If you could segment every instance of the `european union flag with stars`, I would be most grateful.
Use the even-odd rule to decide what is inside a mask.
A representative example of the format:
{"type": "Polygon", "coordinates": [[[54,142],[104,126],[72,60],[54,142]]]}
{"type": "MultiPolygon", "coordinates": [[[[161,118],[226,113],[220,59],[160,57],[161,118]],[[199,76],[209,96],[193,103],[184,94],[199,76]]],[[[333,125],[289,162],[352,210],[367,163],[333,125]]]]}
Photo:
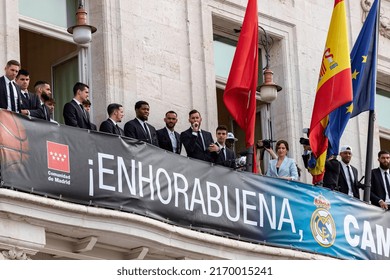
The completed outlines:
{"type": "Polygon", "coordinates": [[[375,0],[373,3],[369,13],[352,50],[351,55],[351,64],[353,91],[353,101],[342,106],[332,112],[329,116],[329,122],[325,132],[330,144],[327,156],[339,154],[339,143],[343,132],[349,119],[356,116],[362,112],[370,110],[374,110],[375,103],[376,85],[377,41],[377,21],[379,0],[375,0]]]}

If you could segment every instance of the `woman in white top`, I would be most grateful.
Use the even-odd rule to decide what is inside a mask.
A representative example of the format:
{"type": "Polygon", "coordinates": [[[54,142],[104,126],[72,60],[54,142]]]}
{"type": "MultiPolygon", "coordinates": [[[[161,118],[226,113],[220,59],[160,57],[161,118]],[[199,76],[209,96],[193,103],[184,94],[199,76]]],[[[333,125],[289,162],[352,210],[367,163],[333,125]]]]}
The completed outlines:
{"type": "Polygon", "coordinates": [[[287,155],[289,148],[287,141],[283,140],[279,140],[276,144],[277,159],[273,159],[269,161],[268,168],[266,176],[276,177],[285,179],[290,180],[298,180],[298,173],[296,164],[293,159],[287,157],[287,155]]]}

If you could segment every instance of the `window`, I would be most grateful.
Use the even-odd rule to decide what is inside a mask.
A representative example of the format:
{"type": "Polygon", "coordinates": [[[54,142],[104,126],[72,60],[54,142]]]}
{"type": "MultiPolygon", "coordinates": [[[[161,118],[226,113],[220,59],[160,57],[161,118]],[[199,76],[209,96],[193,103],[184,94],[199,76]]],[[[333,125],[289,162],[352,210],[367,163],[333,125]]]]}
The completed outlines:
{"type": "Polygon", "coordinates": [[[75,25],[75,16],[78,5],[78,1],[74,0],[33,0],[35,1],[27,0],[19,0],[19,12],[21,15],[36,19],[43,22],[49,23],[55,25],[59,27],[67,28],[71,26],[75,25]]]}
{"type": "MultiPolygon", "coordinates": [[[[214,35],[214,61],[215,71],[217,78],[227,80],[230,70],[235,52],[237,42],[227,38],[218,35],[214,35]]],[[[259,66],[258,85],[262,84],[262,73],[261,68],[262,62],[261,55],[262,53],[260,48],[259,50],[259,66]]]]}
{"type": "Polygon", "coordinates": [[[388,129],[390,130],[390,121],[389,123],[390,115],[390,110],[389,112],[390,104],[390,92],[382,89],[377,88],[377,91],[375,105],[375,109],[377,113],[377,118],[378,124],[381,128],[388,129]]]}

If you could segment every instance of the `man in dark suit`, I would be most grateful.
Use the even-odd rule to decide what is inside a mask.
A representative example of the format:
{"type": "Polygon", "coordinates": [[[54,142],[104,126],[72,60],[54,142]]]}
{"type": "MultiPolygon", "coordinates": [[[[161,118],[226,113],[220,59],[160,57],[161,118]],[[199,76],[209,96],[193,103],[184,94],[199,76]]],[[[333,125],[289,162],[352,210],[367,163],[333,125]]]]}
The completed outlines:
{"type": "MultiPolygon", "coordinates": [[[[41,113],[37,112],[38,117],[37,115],[36,117],[47,120],[47,121],[51,121],[52,113],[51,115],[50,109],[45,103],[45,101],[50,99],[52,95],[50,84],[48,82],[40,80],[35,83],[34,87],[35,91],[35,95],[38,96],[42,108],[41,113]]],[[[32,112],[32,116],[34,116],[33,114],[32,112]]]]}
{"type": "Polygon", "coordinates": [[[92,129],[89,113],[84,109],[82,102],[88,99],[89,95],[89,88],[85,83],[78,82],[74,85],[73,90],[74,96],[73,100],[69,102],[64,105],[63,114],[64,120],[66,125],[87,129],[92,129]]]}
{"type": "Polygon", "coordinates": [[[188,157],[202,160],[212,162],[213,160],[211,153],[219,151],[219,146],[215,145],[212,136],[210,132],[200,129],[202,120],[200,113],[196,110],[191,110],[189,113],[189,120],[191,127],[180,134],[180,140],[184,146],[188,157]]]}
{"type": "Polygon", "coordinates": [[[140,140],[151,144],[159,147],[159,145],[156,130],[153,126],[146,122],[148,119],[150,109],[149,104],[145,101],[138,101],[135,105],[136,118],[127,122],[124,127],[125,136],[140,140]]]}
{"type": "Polygon", "coordinates": [[[123,136],[125,134],[124,133],[123,129],[119,127],[117,123],[122,121],[124,114],[123,106],[119,104],[115,103],[113,103],[108,105],[107,110],[109,117],[109,118],[101,123],[99,131],[104,132],[123,136]]]}
{"type": "Polygon", "coordinates": [[[165,127],[161,129],[157,130],[157,135],[160,148],[164,149],[171,152],[179,154],[181,153],[181,149],[180,134],[173,130],[177,122],[178,121],[176,112],[172,111],[168,111],[165,115],[164,122],[166,123],[166,127],[165,127]]]}
{"type": "Polygon", "coordinates": [[[372,204],[380,207],[387,210],[389,206],[390,202],[390,182],[389,184],[390,178],[389,172],[390,162],[390,153],[382,149],[378,154],[379,167],[372,170],[371,175],[371,195],[370,199],[372,204]]]}
{"type": "Polygon", "coordinates": [[[219,151],[217,152],[213,152],[212,155],[214,163],[228,167],[233,168],[235,168],[235,162],[236,156],[233,150],[232,150],[226,146],[226,142],[228,131],[227,133],[227,128],[225,125],[221,125],[217,127],[216,132],[217,141],[215,144],[219,147],[219,151]]]}
{"type": "Polygon", "coordinates": [[[49,109],[44,104],[43,100],[41,99],[41,95],[36,94],[28,91],[28,88],[30,80],[29,72],[27,70],[21,69],[18,73],[16,77],[16,82],[21,90],[22,109],[21,112],[23,114],[29,115],[29,116],[50,121],[50,114],[49,109]]]}
{"type": "Polygon", "coordinates": [[[352,148],[348,145],[346,145],[341,147],[339,154],[341,158],[340,165],[340,173],[338,179],[338,191],[349,195],[359,199],[360,198],[359,189],[361,185],[358,181],[358,173],[357,169],[350,164],[352,156],[352,148]]]}
{"type": "MultiPolygon", "coordinates": [[[[88,114],[90,117],[91,111],[91,107],[92,103],[91,102],[89,99],[87,99],[83,101],[82,104],[84,108],[84,109],[88,114]]],[[[93,123],[91,121],[91,130],[93,130],[97,131],[97,126],[93,123]]]]}
{"type": "Polygon", "coordinates": [[[6,109],[10,111],[13,111],[18,113],[22,113],[21,91],[18,85],[14,81],[19,71],[20,67],[20,63],[15,60],[11,60],[6,63],[5,69],[5,75],[0,78],[0,108],[6,109]]]}

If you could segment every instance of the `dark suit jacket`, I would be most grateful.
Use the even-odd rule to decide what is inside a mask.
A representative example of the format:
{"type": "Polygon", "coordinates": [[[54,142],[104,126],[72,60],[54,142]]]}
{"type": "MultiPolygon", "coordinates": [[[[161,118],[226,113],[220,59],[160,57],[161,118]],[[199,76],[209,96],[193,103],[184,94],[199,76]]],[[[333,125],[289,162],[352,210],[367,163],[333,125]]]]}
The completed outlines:
{"type": "MultiPolygon", "coordinates": [[[[163,128],[156,131],[159,144],[160,148],[164,149],[168,151],[173,152],[173,150],[172,143],[170,138],[166,127],[163,128]]],[[[179,154],[181,153],[181,147],[182,145],[180,139],[180,134],[175,131],[176,132],[174,132],[177,143],[177,149],[176,153],[179,154]]]]}
{"type": "MultiPolygon", "coordinates": [[[[215,164],[221,165],[232,168],[235,168],[235,162],[236,156],[233,150],[230,149],[225,146],[226,153],[226,157],[225,159],[222,151],[221,151],[218,153],[212,153],[213,160],[215,164]]],[[[218,145],[218,143],[214,143],[217,145],[218,145]]]]}
{"type": "MultiPolygon", "coordinates": [[[[348,194],[349,189],[348,187],[347,178],[341,163],[339,163],[340,165],[340,172],[338,182],[338,190],[343,193],[348,194]]],[[[360,185],[358,181],[358,172],[356,168],[350,165],[353,173],[354,178],[352,187],[353,195],[354,197],[359,199],[360,198],[359,191],[359,185],[360,185]]]]}
{"type": "Polygon", "coordinates": [[[109,118],[108,119],[104,121],[101,123],[99,131],[109,133],[123,136],[124,135],[124,131],[120,127],[115,125],[113,121],[109,118]]]}
{"type": "Polygon", "coordinates": [[[33,110],[37,109],[41,107],[41,102],[39,98],[39,96],[34,93],[28,92],[28,98],[25,98],[23,94],[21,94],[22,108],[23,109],[33,110]]]}
{"type": "Polygon", "coordinates": [[[67,103],[64,105],[63,114],[64,120],[66,125],[87,129],[93,130],[93,129],[90,122],[88,112],[84,113],[79,105],[73,100],[72,101],[67,103]]]}
{"type": "Polygon", "coordinates": [[[149,143],[158,147],[159,147],[159,144],[157,136],[156,130],[153,126],[148,123],[146,123],[149,129],[151,135],[151,139],[149,139],[149,137],[146,133],[144,129],[141,125],[137,118],[134,119],[129,121],[125,124],[124,128],[124,132],[125,136],[140,140],[149,143]]]}
{"type": "MultiPolygon", "coordinates": [[[[5,78],[6,77],[2,76],[0,78],[0,108],[7,109],[8,106],[7,101],[7,91],[5,78]]],[[[21,92],[20,88],[17,84],[13,82],[13,83],[15,86],[17,93],[17,101],[15,105],[18,112],[20,113],[20,111],[22,107],[21,92]]]]}
{"type": "Polygon", "coordinates": [[[325,165],[325,171],[323,179],[323,186],[332,190],[337,190],[340,173],[340,163],[337,159],[333,158],[334,159],[330,159],[326,160],[325,165]]]}
{"type": "Polygon", "coordinates": [[[202,142],[200,136],[194,135],[192,133],[192,128],[188,128],[190,129],[183,131],[180,135],[180,139],[186,150],[187,156],[189,157],[206,161],[213,162],[213,159],[211,153],[206,149],[208,148],[210,144],[214,143],[211,133],[207,131],[203,130],[201,130],[201,132],[203,136],[204,141],[206,150],[204,150],[202,142]]]}
{"type": "Polygon", "coordinates": [[[381,170],[378,166],[378,168],[372,170],[371,173],[371,190],[370,199],[372,204],[377,206],[381,206],[379,204],[379,200],[381,200],[385,201],[386,196],[385,185],[382,177],[381,170]]]}
{"type": "Polygon", "coordinates": [[[41,100],[40,100],[39,96],[34,93],[32,93],[28,92],[28,98],[26,98],[21,92],[22,108],[22,109],[26,109],[30,111],[30,116],[33,117],[50,121],[50,111],[48,107],[44,104],[41,104],[41,100]]]}

